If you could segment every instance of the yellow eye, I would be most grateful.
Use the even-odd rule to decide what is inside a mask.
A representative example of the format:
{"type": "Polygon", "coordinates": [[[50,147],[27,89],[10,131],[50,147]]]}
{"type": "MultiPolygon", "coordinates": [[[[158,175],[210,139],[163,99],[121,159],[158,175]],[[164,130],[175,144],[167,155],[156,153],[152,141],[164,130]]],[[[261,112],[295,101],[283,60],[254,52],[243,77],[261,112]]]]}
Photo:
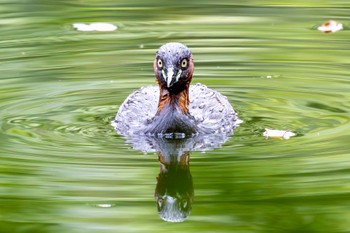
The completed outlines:
{"type": "Polygon", "coordinates": [[[158,59],[157,63],[158,67],[158,68],[162,68],[163,67],[163,63],[161,59],[158,59]]]}
{"type": "Polygon", "coordinates": [[[183,68],[187,68],[188,63],[187,59],[183,59],[181,62],[181,67],[183,68]]]}

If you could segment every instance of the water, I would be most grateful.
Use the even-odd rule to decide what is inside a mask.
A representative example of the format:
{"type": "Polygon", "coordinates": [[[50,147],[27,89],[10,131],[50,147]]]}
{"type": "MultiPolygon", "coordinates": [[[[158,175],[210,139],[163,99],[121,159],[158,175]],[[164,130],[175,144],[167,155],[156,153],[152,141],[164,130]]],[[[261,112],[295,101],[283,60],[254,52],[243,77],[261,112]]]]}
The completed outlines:
{"type": "Polygon", "coordinates": [[[349,33],[347,29],[349,2],[340,0],[311,2],[288,1],[283,3],[250,1],[235,5],[222,0],[215,5],[211,2],[173,3],[167,6],[156,1],[145,3],[125,3],[116,1],[60,2],[50,4],[44,1],[2,1],[0,8],[1,39],[0,43],[1,97],[0,166],[0,232],[180,232],[350,232],[349,216],[350,212],[349,140],[350,74],[349,33]],[[181,223],[169,223],[160,218],[154,196],[157,183],[156,178],[162,171],[157,154],[137,151],[109,125],[119,106],[129,93],[142,86],[155,84],[152,66],[154,55],[159,46],[170,41],[179,41],[189,46],[194,54],[195,64],[194,82],[200,82],[226,95],[244,122],[221,147],[211,150],[185,153],[184,171],[189,184],[193,183],[193,201],[188,219],[181,223]],[[119,26],[115,32],[77,32],[71,25],[76,22],[109,22],[119,26]],[[329,19],[334,19],[345,24],[345,30],[332,34],[324,34],[316,30],[317,25],[329,19]],[[298,134],[289,140],[265,139],[262,135],[265,128],[290,130],[298,134]]]}

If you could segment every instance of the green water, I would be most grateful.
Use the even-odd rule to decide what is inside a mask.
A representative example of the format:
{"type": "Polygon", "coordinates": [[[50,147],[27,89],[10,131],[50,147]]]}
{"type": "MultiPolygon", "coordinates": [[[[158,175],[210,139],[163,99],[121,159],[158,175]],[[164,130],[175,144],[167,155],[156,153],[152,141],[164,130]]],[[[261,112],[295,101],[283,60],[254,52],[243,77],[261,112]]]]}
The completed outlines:
{"type": "Polygon", "coordinates": [[[274,232],[350,232],[350,155],[349,148],[350,66],[349,33],[348,29],[350,3],[344,0],[330,1],[259,1],[249,0],[244,3],[223,0],[217,1],[168,2],[154,1],[129,3],[125,1],[16,1],[1,1],[0,8],[0,120],[0,233],[25,232],[71,233],[90,232],[274,232]],[[190,165],[187,169],[192,177],[194,195],[190,217],[182,223],[168,223],[159,217],[154,196],[160,164],[156,153],[145,153],[134,149],[109,125],[119,106],[129,93],[142,86],[156,84],[151,65],[158,46],[171,41],[181,42],[189,46],[194,54],[195,68],[193,83],[200,82],[226,95],[244,122],[227,142],[214,150],[190,152],[190,165]],[[71,25],[76,22],[109,22],[119,26],[115,32],[78,32],[71,25]],[[261,135],[265,128],[292,130],[298,135],[288,140],[266,139],[261,135]],[[332,34],[325,34],[316,30],[318,24],[330,19],[344,23],[345,30],[332,34]]]}

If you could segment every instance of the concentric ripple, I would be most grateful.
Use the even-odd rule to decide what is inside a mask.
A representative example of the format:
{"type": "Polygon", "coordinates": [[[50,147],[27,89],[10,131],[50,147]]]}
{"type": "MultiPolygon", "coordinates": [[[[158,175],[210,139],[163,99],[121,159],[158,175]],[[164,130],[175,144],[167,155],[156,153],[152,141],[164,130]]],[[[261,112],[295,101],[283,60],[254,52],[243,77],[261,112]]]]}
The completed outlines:
{"type": "Polygon", "coordinates": [[[349,31],[346,26],[349,17],[347,1],[296,1],[260,3],[256,1],[246,1],[235,5],[229,2],[193,1],[171,7],[154,1],[140,4],[134,2],[98,1],[79,3],[32,1],[28,4],[15,0],[8,4],[0,4],[1,15],[0,142],[0,178],[1,232],[155,232],[159,231],[222,232],[310,232],[348,232],[350,228],[348,219],[350,202],[349,173],[350,162],[349,145],[350,112],[349,31]],[[202,83],[226,96],[244,122],[235,130],[235,134],[227,140],[207,138],[196,145],[189,144],[182,148],[193,178],[194,194],[191,217],[183,224],[166,224],[158,217],[154,195],[158,173],[164,168],[158,149],[167,149],[156,141],[148,141],[149,148],[138,147],[140,141],[124,138],[117,134],[110,124],[120,105],[129,94],[142,86],[156,85],[152,67],[155,51],[160,45],[172,40],[186,44],[193,53],[195,65],[193,83],[202,83]],[[114,32],[82,32],[74,30],[70,25],[79,21],[88,23],[107,21],[119,26],[114,32]],[[344,24],[344,30],[329,35],[313,29],[313,25],[321,24],[328,18],[344,24]],[[263,137],[264,128],[293,131],[297,135],[287,140],[263,137]],[[189,151],[210,144],[214,146],[204,151],[189,151]]]}
{"type": "MultiPolygon", "coordinates": [[[[2,133],[6,135],[12,142],[16,141],[20,144],[27,144],[40,146],[47,149],[47,147],[56,150],[64,144],[67,148],[70,145],[87,144],[94,140],[95,144],[99,141],[111,139],[116,134],[109,123],[116,111],[116,105],[103,105],[95,106],[89,101],[80,100],[73,103],[69,98],[76,98],[70,94],[69,97],[64,97],[64,93],[61,93],[57,96],[50,96],[50,101],[57,102],[67,101],[66,104],[59,107],[47,105],[42,106],[42,99],[37,98],[20,101],[15,101],[8,105],[2,106],[2,111],[6,113],[1,125],[2,133]],[[23,114],[17,109],[25,109],[32,109],[24,111],[28,114],[23,114]],[[35,111],[40,108],[40,113],[35,111]]],[[[16,148],[11,145],[12,149],[16,148]]]]}

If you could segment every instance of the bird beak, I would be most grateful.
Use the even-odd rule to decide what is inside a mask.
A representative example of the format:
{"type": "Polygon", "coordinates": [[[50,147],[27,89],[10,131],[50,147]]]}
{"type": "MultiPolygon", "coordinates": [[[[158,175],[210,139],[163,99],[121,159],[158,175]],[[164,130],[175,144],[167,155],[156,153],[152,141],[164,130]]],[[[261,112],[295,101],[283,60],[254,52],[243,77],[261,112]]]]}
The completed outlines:
{"type": "Polygon", "coordinates": [[[172,86],[172,85],[178,81],[181,75],[182,71],[181,69],[176,73],[175,73],[175,69],[172,67],[171,67],[167,69],[167,73],[166,74],[164,70],[163,69],[162,73],[165,80],[167,84],[167,86],[168,88],[172,86]],[[176,74],[176,77],[175,75],[176,74]]]}
{"type": "Polygon", "coordinates": [[[167,87],[169,87],[173,84],[172,82],[174,74],[174,68],[172,67],[168,69],[166,77],[167,87]]]}

